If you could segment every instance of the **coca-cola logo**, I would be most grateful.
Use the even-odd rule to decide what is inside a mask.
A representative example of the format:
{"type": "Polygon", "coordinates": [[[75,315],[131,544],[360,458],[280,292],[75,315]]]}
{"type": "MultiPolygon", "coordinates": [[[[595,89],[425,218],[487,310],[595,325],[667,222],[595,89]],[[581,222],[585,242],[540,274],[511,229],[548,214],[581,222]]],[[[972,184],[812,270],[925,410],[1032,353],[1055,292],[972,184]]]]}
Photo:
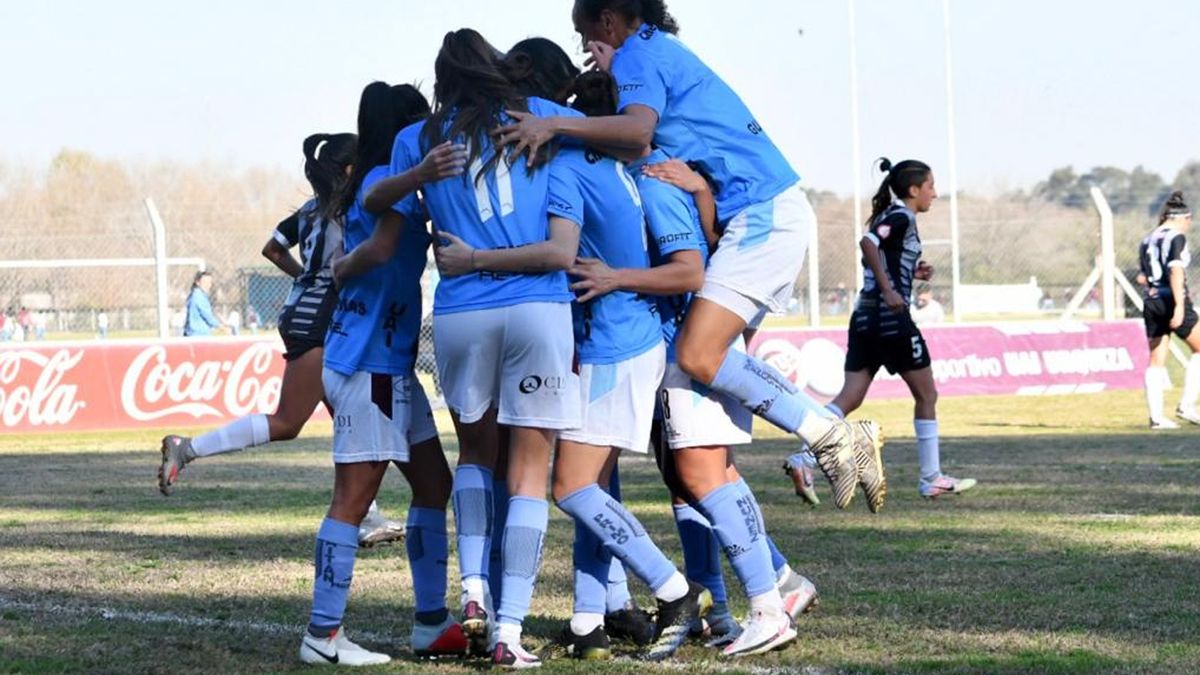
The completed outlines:
{"type": "Polygon", "coordinates": [[[23,422],[33,426],[68,424],[85,404],[76,400],[78,389],[77,385],[63,383],[65,374],[77,365],[83,357],[83,350],[62,349],[50,354],[29,350],[0,351],[0,418],[8,428],[17,426],[23,422]],[[22,368],[41,368],[35,380],[26,373],[22,376],[22,368]],[[32,384],[13,384],[19,381],[27,383],[32,380],[32,384]]]}
{"type": "Polygon", "coordinates": [[[160,345],[147,347],[133,359],[123,378],[121,389],[121,403],[126,413],[134,420],[149,421],[177,414],[189,415],[195,418],[225,416],[217,406],[222,404],[229,415],[240,416],[254,412],[267,413],[274,411],[278,403],[282,377],[268,375],[276,356],[276,350],[269,342],[252,343],[234,360],[183,361],[173,364],[169,362],[166,347],[160,345]]]}

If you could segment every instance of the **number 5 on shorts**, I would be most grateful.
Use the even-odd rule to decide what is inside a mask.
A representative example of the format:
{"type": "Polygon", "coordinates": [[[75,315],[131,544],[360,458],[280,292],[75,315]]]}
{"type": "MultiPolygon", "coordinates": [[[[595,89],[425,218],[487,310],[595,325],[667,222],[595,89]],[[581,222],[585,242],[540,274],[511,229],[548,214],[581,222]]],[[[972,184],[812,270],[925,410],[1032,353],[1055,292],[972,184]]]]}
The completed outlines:
{"type": "Polygon", "coordinates": [[[911,336],[912,354],[913,359],[920,359],[924,353],[924,346],[920,336],[911,336]]]}

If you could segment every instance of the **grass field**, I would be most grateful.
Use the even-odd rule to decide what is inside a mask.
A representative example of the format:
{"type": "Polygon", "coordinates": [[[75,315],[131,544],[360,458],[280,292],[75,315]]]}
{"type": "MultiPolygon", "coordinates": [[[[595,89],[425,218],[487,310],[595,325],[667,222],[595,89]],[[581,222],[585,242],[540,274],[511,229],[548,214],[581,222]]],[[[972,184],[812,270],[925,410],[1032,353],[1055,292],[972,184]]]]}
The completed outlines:
{"type": "MultiPolygon", "coordinates": [[[[602,665],[552,660],[544,670],[555,672],[1112,672],[1199,672],[1200,659],[1200,429],[1152,435],[1143,430],[1144,411],[1137,392],[1080,397],[947,399],[942,403],[944,467],[981,480],[975,493],[926,503],[916,498],[916,458],[907,403],[868,405],[894,437],[886,450],[892,489],[885,513],[872,517],[858,499],[848,512],[802,507],[778,467],[792,445],[767,430],[739,461],[763,504],[769,529],[798,570],[816,581],[823,604],[800,622],[801,639],[784,651],[731,664],[699,646],[687,646],[675,663],[653,667],[626,658],[602,665]]],[[[175,497],[162,498],[154,486],[158,432],[0,437],[0,672],[261,672],[299,669],[295,651],[309,604],[312,537],[331,493],[328,426],[294,442],[191,465],[175,497]]],[[[423,663],[405,659],[412,599],[402,546],[365,552],[359,558],[347,621],[352,637],[399,657],[385,672],[462,672],[484,668],[483,662],[423,663]]],[[[541,579],[526,632],[534,646],[547,649],[570,611],[570,526],[555,510],[541,579]]],[[[675,559],[682,558],[652,462],[632,457],[624,463],[627,502],[675,559]]],[[[393,471],[379,500],[387,512],[402,518],[408,489],[393,471]]]]}

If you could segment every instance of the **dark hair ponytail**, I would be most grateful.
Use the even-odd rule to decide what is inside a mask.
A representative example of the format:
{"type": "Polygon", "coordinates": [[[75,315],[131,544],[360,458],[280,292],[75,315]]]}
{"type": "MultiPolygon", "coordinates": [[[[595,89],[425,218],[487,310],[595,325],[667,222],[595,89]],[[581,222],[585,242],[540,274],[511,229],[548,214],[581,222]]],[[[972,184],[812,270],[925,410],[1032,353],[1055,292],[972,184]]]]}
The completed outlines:
{"type": "Polygon", "coordinates": [[[910,197],[909,191],[913,187],[919,187],[928,179],[932,171],[928,165],[917,160],[905,160],[895,165],[885,157],[881,157],[878,161],[879,170],[886,174],[872,200],[872,211],[865,223],[869,227],[887,209],[895,198],[905,199],[910,197]]]}
{"type": "Polygon", "coordinates": [[[327,204],[335,189],[344,178],[346,168],[353,160],[356,142],[356,135],[347,133],[333,134],[318,133],[311,135],[304,140],[302,148],[305,159],[304,171],[319,207],[327,204]]]}
{"type": "Polygon", "coordinates": [[[675,19],[668,11],[664,0],[578,0],[577,5],[583,10],[584,16],[593,21],[599,19],[600,13],[606,9],[618,14],[630,21],[640,21],[655,27],[667,33],[675,35],[679,33],[679,26],[675,19]]]}
{"type": "Polygon", "coordinates": [[[386,82],[376,81],[366,86],[360,97],[357,124],[358,131],[356,149],[352,162],[353,168],[349,178],[341,183],[336,197],[324,211],[328,218],[343,217],[354,202],[366,174],[378,166],[389,164],[395,138],[400,130],[429,116],[430,107],[424,96],[412,85],[390,85],[386,82]]]}
{"type": "MultiPolygon", "coordinates": [[[[434,109],[421,133],[422,148],[427,151],[448,139],[462,139],[468,149],[468,166],[481,157],[490,131],[499,124],[505,109],[528,111],[527,102],[501,70],[499,63],[503,56],[475,30],[464,28],[446,34],[435,61],[434,109]]],[[[493,151],[474,178],[476,182],[499,162],[503,153],[493,151]]]]}
{"type": "Polygon", "coordinates": [[[1160,226],[1167,220],[1173,217],[1183,217],[1191,214],[1191,211],[1184,199],[1182,191],[1174,191],[1164,204],[1160,212],[1159,221],[1160,226]]]}
{"type": "Polygon", "coordinates": [[[575,96],[572,107],[588,116],[608,116],[615,115],[618,101],[617,85],[615,80],[609,72],[596,70],[582,74],[575,81],[573,92],[575,96]]]}
{"type": "Polygon", "coordinates": [[[564,104],[569,96],[574,82],[580,71],[563,49],[553,41],[545,38],[536,37],[523,40],[512,47],[499,63],[500,70],[514,87],[519,95],[527,97],[537,97],[564,104]]]}

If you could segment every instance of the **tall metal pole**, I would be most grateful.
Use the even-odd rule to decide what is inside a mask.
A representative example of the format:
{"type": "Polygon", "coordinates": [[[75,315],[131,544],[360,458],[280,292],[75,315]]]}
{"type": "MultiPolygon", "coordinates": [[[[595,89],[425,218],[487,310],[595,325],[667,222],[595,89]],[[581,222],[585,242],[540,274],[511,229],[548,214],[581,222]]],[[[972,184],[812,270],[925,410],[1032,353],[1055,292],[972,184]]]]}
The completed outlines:
{"type": "Polygon", "coordinates": [[[950,0],[943,0],[946,93],[948,148],[948,178],[950,195],[951,243],[952,267],[952,294],[953,304],[952,317],[955,322],[961,321],[961,298],[960,294],[961,280],[957,168],[956,151],[956,138],[953,87],[952,47],[951,38],[950,0]]]}
{"type": "Polygon", "coordinates": [[[151,198],[145,198],[144,203],[152,227],[154,246],[155,272],[158,328],[159,338],[166,338],[169,334],[169,317],[167,281],[167,264],[165,228],[155,204],[151,198]]]}
{"type": "MultiPolygon", "coordinates": [[[[856,0],[848,0],[849,34],[850,104],[852,143],[851,161],[853,180],[853,204],[854,220],[852,230],[854,238],[851,247],[851,251],[858,251],[863,229],[863,199],[860,161],[861,153],[861,135],[860,131],[857,59],[856,0]]],[[[864,283],[864,273],[862,265],[854,264],[852,268],[856,269],[855,287],[856,292],[861,291],[864,283]]]]}

